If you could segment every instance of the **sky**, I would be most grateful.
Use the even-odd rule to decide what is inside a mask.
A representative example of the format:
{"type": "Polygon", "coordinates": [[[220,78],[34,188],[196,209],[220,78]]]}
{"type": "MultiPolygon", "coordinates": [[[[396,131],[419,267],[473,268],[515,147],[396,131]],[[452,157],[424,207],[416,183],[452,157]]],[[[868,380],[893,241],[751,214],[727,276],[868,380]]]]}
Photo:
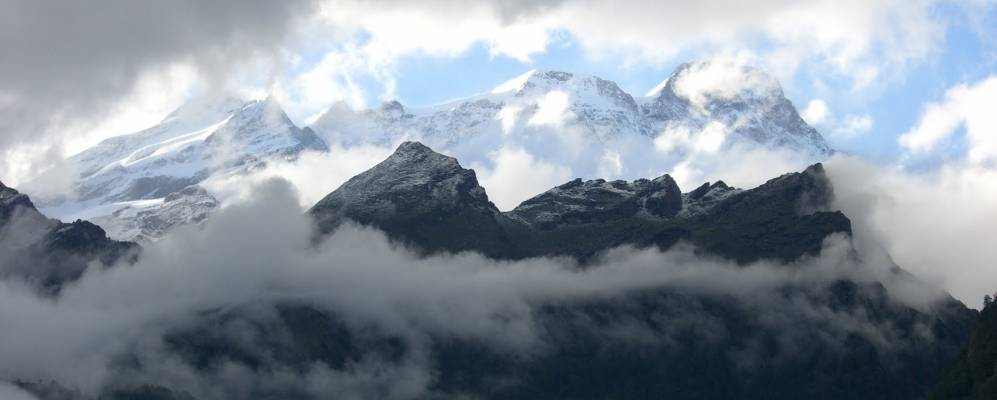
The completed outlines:
{"type": "MultiPolygon", "coordinates": [[[[469,2],[457,9],[450,1],[332,0],[169,2],[113,0],[95,4],[54,1],[0,0],[0,119],[0,180],[14,187],[48,170],[58,170],[65,158],[111,136],[137,131],[153,125],[186,100],[205,93],[234,92],[247,97],[274,96],[298,125],[306,125],[336,102],[364,109],[392,99],[415,108],[488,91],[503,82],[532,69],[553,69],[597,76],[614,81],[635,97],[650,91],[683,62],[721,59],[758,67],[775,77],[807,122],[816,127],[839,153],[856,161],[839,174],[866,171],[846,182],[879,182],[879,192],[845,191],[857,199],[883,199],[849,211],[877,221],[866,229],[915,272],[939,277],[962,300],[977,298],[997,278],[986,260],[996,256],[986,243],[995,231],[981,224],[997,210],[997,145],[997,2],[991,0],[857,0],[661,1],[527,0],[469,2]],[[932,269],[953,251],[970,268],[946,275],[932,269]],[[918,232],[941,224],[945,240],[930,242],[918,232]]],[[[569,178],[558,165],[545,164],[513,149],[496,157],[524,167],[508,174],[514,184],[524,173],[549,175],[534,192],[569,178]]],[[[477,167],[486,187],[498,189],[503,173],[497,162],[491,171],[477,167]]],[[[769,163],[762,179],[788,170],[765,155],[758,155],[753,165],[769,163]]],[[[338,155],[344,158],[382,159],[383,151],[338,155]]],[[[718,178],[741,172],[745,166],[728,161],[718,178]]]]}
{"type": "Polygon", "coordinates": [[[951,88],[982,82],[997,71],[997,9],[993,0],[949,1],[708,1],[690,5],[680,2],[521,1],[502,2],[478,1],[456,11],[447,1],[379,1],[297,0],[275,4],[266,1],[156,4],[152,2],[113,1],[99,6],[4,0],[6,12],[0,19],[0,50],[10,55],[0,67],[0,177],[17,182],[102,139],[150,127],[187,98],[207,91],[232,90],[251,96],[276,95],[295,121],[305,125],[336,101],[359,108],[370,107],[394,98],[409,106],[424,106],[488,91],[497,84],[535,68],[563,70],[611,79],[633,95],[645,94],[685,61],[725,58],[761,67],[780,80],[789,98],[836,149],[878,160],[932,165],[967,150],[959,139],[933,143],[931,151],[913,151],[898,138],[915,127],[928,105],[941,102],[951,88]]]}

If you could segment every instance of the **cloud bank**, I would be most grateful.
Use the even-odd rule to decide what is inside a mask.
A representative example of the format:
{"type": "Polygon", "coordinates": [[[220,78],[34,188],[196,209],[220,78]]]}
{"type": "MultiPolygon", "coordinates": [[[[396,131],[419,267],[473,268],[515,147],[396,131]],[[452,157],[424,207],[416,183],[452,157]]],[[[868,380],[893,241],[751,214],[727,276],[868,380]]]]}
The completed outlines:
{"type": "MultiPolygon", "coordinates": [[[[833,347],[851,335],[861,335],[887,351],[899,341],[892,327],[861,313],[822,307],[828,284],[838,279],[884,286],[892,302],[927,311],[942,293],[892,270],[886,257],[869,252],[859,261],[848,238],[829,237],[820,256],[785,265],[761,262],[746,266],[699,255],[690,247],[680,246],[666,252],[624,248],[607,251],[593,267],[583,270],[568,259],[532,259],[516,262],[496,262],[471,253],[421,258],[387,241],[379,232],[357,227],[346,227],[315,247],[311,222],[302,214],[291,184],[273,179],[253,188],[253,198],[225,209],[201,227],[184,227],[146,249],[136,265],[92,269],[78,282],[65,288],[58,299],[39,297],[33,290],[10,281],[0,282],[0,320],[6,328],[0,332],[0,379],[54,382],[88,394],[110,387],[149,383],[177,387],[205,399],[291,386],[312,393],[338,392],[348,397],[407,398],[427,392],[435,374],[425,348],[429,337],[476,341],[509,354],[542,354],[550,339],[537,325],[538,306],[615,299],[653,289],[695,296],[731,298],[769,332],[777,332],[791,358],[792,344],[813,342],[811,334],[791,328],[802,319],[825,330],[819,339],[833,347]],[[208,370],[193,370],[184,357],[171,350],[170,336],[197,327],[206,316],[221,315],[212,332],[258,353],[274,343],[259,327],[274,323],[275,303],[304,302],[336,314],[352,328],[400,338],[411,351],[395,362],[386,363],[375,354],[340,370],[317,362],[305,369],[252,369],[234,359],[208,370]],[[786,294],[784,287],[802,288],[798,294],[786,294]]],[[[640,327],[623,324],[605,332],[612,340],[639,345],[648,337],[640,327]]],[[[674,329],[694,328],[720,334],[702,322],[678,318],[674,329]]],[[[756,357],[748,351],[728,355],[748,364],[756,357]]],[[[263,352],[257,356],[270,361],[273,356],[263,352]]],[[[668,335],[654,340],[667,345],[668,335]]]]}

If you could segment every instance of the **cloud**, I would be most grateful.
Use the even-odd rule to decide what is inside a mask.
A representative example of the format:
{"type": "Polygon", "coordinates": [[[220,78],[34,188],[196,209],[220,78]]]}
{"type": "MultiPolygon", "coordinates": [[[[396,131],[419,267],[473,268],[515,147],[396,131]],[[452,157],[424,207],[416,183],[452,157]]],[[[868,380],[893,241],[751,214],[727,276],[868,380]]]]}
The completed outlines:
{"type": "Polygon", "coordinates": [[[809,101],[806,107],[801,114],[801,117],[809,124],[813,126],[822,124],[830,116],[830,112],[828,108],[827,103],[820,99],[814,99],[809,101]]]}
{"type": "Polygon", "coordinates": [[[997,116],[993,111],[993,104],[997,104],[997,76],[993,76],[971,85],[967,84],[958,85],[948,90],[943,101],[929,104],[925,107],[915,126],[900,136],[898,140],[901,146],[914,154],[926,154],[935,150],[944,142],[952,138],[959,128],[965,128],[965,141],[968,148],[968,162],[979,165],[997,163],[997,123],[997,116]]]}
{"type": "Polygon", "coordinates": [[[554,90],[545,94],[537,103],[538,107],[536,111],[527,122],[529,125],[540,126],[546,125],[556,127],[563,126],[571,114],[569,107],[570,100],[568,94],[562,91],[554,90]]]}
{"type": "Polygon", "coordinates": [[[861,115],[847,115],[841,124],[832,130],[831,133],[832,138],[843,140],[848,140],[869,132],[873,125],[873,121],[870,115],[865,114],[861,115]]]}
{"type": "MultiPolygon", "coordinates": [[[[145,118],[140,115],[150,104],[154,115],[163,115],[159,101],[173,101],[187,90],[188,79],[181,76],[197,75],[205,87],[216,81],[223,86],[240,67],[253,60],[270,59],[299,18],[308,15],[311,6],[307,0],[276,3],[265,1],[203,3],[195,1],[183,1],[167,4],[145,1],[114,1],[105,3],[98,9],[82,3],[17,1],[5,3],[0,22],[0,53],[7,55],[0,67],[0,151],[5,160],[26,145],[54,147],[56,154],[82,134],[97,128],[117,129],[134,128],[132,121],[145,118]],[[135,99],[143,99],[140,105],[133,104],[135,99]]],[[[10,166],[2,166],[1,174],[7,176],[10,166]]],[[[37,167],[52,159],[35,160],[37,167]]]]}
{"type": "Polygon", "coordinates": [[[0,398],[7,400],[37,400],[36,397],[12,385],[0,382],[0,398]]]}
{"type": "Polygon", "coordinates": [[[701,131],[693,131],[688,127],[683,125],[677,126],[669,126],[652,141],[656,150],[666,153],[678,152],[685,153],[714,153],[720,150],[725,142],[729,130],[727,126],[721,122],[713,121],[708,124],[701,131]]]}
{"type": "Polygon", "coordinates": [[[687,99],[705,113],[708,99],[732,99],[737,96],[768,98],[775,95],[781,91],[779,83],[763,71],[745,66],[748,60],[743,54],[734,59],[723,57],[708,62],[695,64],[679,73],[676,77],[675,88],[677,94],[687,99]]]}
{"type": "Polygon", "coordinates": [[[207,189],[225,205],[247,201],[253,198],[253,191],[256,186],[270,179],[279,178],[289,181],[296,189],[301,208],[309,208],[349,179],[372,167],[389,156],[393,148],[373,146],[356,146],[346,149],[336,146],[331,146],[329,152],[304,152],[296,160],[290,161],[274,159],[268,162],[264,168],[245,174],[213,176],[200,184],[207,189]]]}
{"type": "Polygon", "coordinates": [[[491,154],[490,158],[493,164],[491,168],[481,164],[475,164],[471,166],[477,172],[481,185],[488,190],[490,200],[501,210],[511,210],[524,200],[534,196],[571,179],[571,173],[568,168],[547,163],[536,159],[529,153],[521,148],[507,148],[503,147],[491,154]]]}
{"type": "Polygon", "coordinates": [[[835,206],[851,218],[856,235],[863,242],[881,244],[899,265],[920,277],[943,287],[965,303],[979,307],[984,294],[991,293],[997,285],[997,271],[994,267],[997,251],[993,245],[994,231],[991,221],[997,221],[997,187],[989,183],[997,181],[997,170],[953,162],[933,171],[911,172],[895,167],[878,166],[850,157],[839,156],[828,162],[826,170],[834,185],[836,200],[835,206]]]}
{"type": "Polygon", "coordinates": [[[847,141],[868,133],[872,129],[874,122],[871,116],[867,114],[858,115],[850,114],[840,118],[834,115],[823,100],[819,99],[813,99],[808,103],[806,108],[802,111],[801,116],[807,123],[819,129],[828,136],[828,139],[835,141],[847,141]]]}
{"type": "Polygon", "coordinates": [[[944,24],[934,12],[934,1],[832,1],[820,0],[801,2],[779,0],[745,3],[720,0],[693,3],[673,1],[654,2],[630,1],[605,2],[557,0],[534,2],[527,6],[520,2],[477,2],[457,12],[444,2],[336,1],[327,8],[327,17],[332,23],[370,34],[369,49],[387,57],[418,53],[450,55],[462,53],[476,43],[484,43],[493,54],[524,60],[544,51],[557,35],[566,33],[595,58],[621,58],[625,64],[662,62],[686,51],[720,50],[731,47],[764,49],[761,59],[771,59],[783,69],[792,69],[805,60],[816,61],[843,75],[851,77],[857,87],[867,86],[885,72],[901,68],[907,63],[924,59],[940,45],[944,24]]]}
{"type": "MultiPolygon", "coordinates": [[[[844,237],[829,237],[820,257],[803,259],[791,266],[762,262],[744,266],[700,255],[691,247],[681,245],[667,252],[622,248],[609,251],[585,270],[566,259],[531,259],[514,262],[496,262],[471,253],[419,258],[370,229],[347,226],[318,245],[313,242],[311,222],[302,214],[292,184],[273,179],[253,188],[253,198],[224,209],[204,225],[181,227],[162,241],[147,247],[134,267],[92,268],[78,283],[65,287],[59,300],[43,298],[14,282],[0,281],[0,360],[0,378],[39,381],[53,380],[66,387],[92,393],[107,385],[149,382],[180,387],[204,399],[250,392],[255,388],[298,388],[363,397],[375,389],[409,397],[426,392],[434,370],[425,353],[425,336],[475,341],[502,354],[542,354],[547,339],[537,320],[537,306],[624,297],[653,288],[696,296],[730,297],[763,327],[788,343],[815,340],[792,326],[820,326],[829,347],[857,334],[888,348],[899,345],[892,329],[861,314],[817,306],[825,284],[843,278],[862,283],[882,282],[891,297],[920,309],[931,303],[933,290],[890,270],[891,264],[873,256],[874,263],[856,265],[851,242],[844,237]],[[282,337],[257,338],[258,327],[274,324],[273,303],[305,301],[344,319],[347,327],[360,327],[401,339],[412,349],[394,364],[366,357],[341,370],[315,364],[303,370],[270,369],[252,370],[234,360],[209,370],[193,370],[180,356],[169,351],[163,336],[195,326],[206,315],[233,313],[238,317],[219,320],[210,334],[225,336],[262,360],[274,360],[264,350],[282,337]],[[802,288],[798,296],[776,289],[788,286],[802,288]],[[128,365],[144,365],[145,370],[131,370],[128,365]],[[135,362],[118,363],[127,354],[135,362]]],[[[608,332],[613,340],[640,344],[640,330],[622,325],[608,332]]],[[[695,311],[675,321],[681,328],[697,315],[695,311]]],[[[736,354],[745,363],[751,354],[736,354]]]]}

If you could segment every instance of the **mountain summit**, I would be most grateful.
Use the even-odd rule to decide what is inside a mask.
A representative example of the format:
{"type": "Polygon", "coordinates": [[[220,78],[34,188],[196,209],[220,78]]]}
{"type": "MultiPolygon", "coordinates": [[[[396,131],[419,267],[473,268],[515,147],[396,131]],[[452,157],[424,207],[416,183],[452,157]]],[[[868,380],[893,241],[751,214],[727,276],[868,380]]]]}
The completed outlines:
{"type": "Polygon", "coordinates": [[[397,102],[391,102],[391,107],[358,111],[339,105],[332,108],[315,122],[312,128],[324,136],[346,144],[393,143],[402,138],[417,138],[435,146],[446,146],[514,129],[509,116],[515,114],[524,126],[541,126],[545,123],[568,126],[601,141],[630,136],[656,137],[667,129],[683,128],[698,132],[713,122],[724,125],[731,143],[743,141],[768,147],[785,148],[825,157],[832,151],[821,135],[802,119],[775,79],[756,68],[720,62],[699,62],[680,65],[659,88],[644,97],[636,97],[625,92],[614,82],[597,77],[552,70],[532,70],[498,86],[488,93],[429,107],[419,108],[406,107],[397,102]]]}
{"type": "Polygon", "coordinates": [[[69,159],[81,174],[76,188],[80,201],[90,201],[102,204],[113,202],[160,198],[198,182],[215,173],[247,170],[259,165],[269,158],[292,158],[304,150],[327,150],[326,144],[308,129],[301,129],[294,125],[274,99],[241,101],[227,97],[215,100],[195,99],[180,107],[157,125],[136,133],[111,138],[69,159]]]}
{"type": "Polygon", "coordinates": [[[196,185],[212,176],[241,174],[260,167],[273,160],[294,160],[304,151],[328,151],[327,144],[308,128],[301,129],[292,122],[275,99],[247,100],[229,96],[209,96],[191,99],[172,112],[158,124],[142,131],[110,138],[70,158],[69,164],[78,175],[74,185],[75,196],[71,198],[41,199],[42,208],[58,217],[70,219],[86,218],[100,220],[115,238],[127,240],[158,239],[173,226],[199,222],[217,207],[217,200],[205,191],[178,208],[167,198],[172,194],[203,190],[196,185]]]}
{"type": "Polygon", "coordinates": [[[316,204],[309,212],[316,219],[321,232],[330,232],[347,220],[381,229],[394,239],[429,252],[474,250],[495,258],[514,259],[537,256],[564,255],[585,259],[610,248],[624,245],[669,247],[680,241],[689,241],[709,251],[744,262],[766,259],[793,260],[805,254],[817,254],[826,236],[836,232],[851,234],[850,222],[841,212],[829,210],[832,189],[819,163],[802,172],[783,175],[751,190],[731,189],[721,182],[684,194],[670,176],[631,181],[573,180],[527,200],[510,212],[499,212],[478,183],[474,171],[461,167],[457,160],[416,142],[404,142],[388,159],[345,183],[316,204]]]}
{"type": "Polygon", "coordinates": [[[320,201],[308,212],[317,219],[321,231],[330,232],[348,219],[360,224],[371,225],[432,251],[447,250],[453,251],[474,250],[493,255],[509,252],[508,242],[498,220],[502,217],[497,208],[489,201],[484,189],[478,183],[474,171],[461,167],[456,159],[437,153],[418,142],[404,142],[388,158],[371,169],[352,178],[320,201]]]}

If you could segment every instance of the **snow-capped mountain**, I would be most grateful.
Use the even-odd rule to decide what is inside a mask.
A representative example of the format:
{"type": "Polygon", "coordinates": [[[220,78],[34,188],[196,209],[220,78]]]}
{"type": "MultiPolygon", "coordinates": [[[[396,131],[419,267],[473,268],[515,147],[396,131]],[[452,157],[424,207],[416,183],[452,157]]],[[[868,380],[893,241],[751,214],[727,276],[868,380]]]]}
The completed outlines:
{"type": "MultiPolygon", "coordinates": [[[[711,144],[710,152],[740,143],[769,148],[777,148],[805,155],[808,160],[818,161],[832,152],[820,134],[802,120],[776,80],[759,70],[746,66],[703,62],[683,64],[657,88],[645,96],[634,97],[609,80],[567,72],[534,70],[499,85],[487,93],[428,107],[410,108],[392,100],[375,109],[355,110],[340,104],[332,107],[307,128],[296,127],[273,98],[248,101],[226,96],[203,97],[189,101],[150,129],[108,139],[70,159],[78,174],[75,199],[39,199],[45,213],[64,219],[89,218],[99,220],[114,238],[131,240],[154,239],[170,227],[198,221],[215,207],[174,213],[163,199],[212,177],[235,175],[255,170],[271,159],[293,160],[304,150],[327,150],[326,142],[347,148],[358,145],[394,146],[405,140],[419,140],[477,167],[495,166],[494,154],[503,149],[521,149],[551,165],[564,166],[575,177],[608,178],[633,178],[672,171],[688,150],[680,143],[711,144]],[[158,221],[154,226],[143,226],[133,220],[158,221]]],[[[192,207],[217,203],[217,199],[190,202],[192,207]]]]}
{"type": "Polygon", "coordinates": [[[746,66],[718,65],[708,62],[682,64],[660,87],[642,100],[641,111],[654,132],[659,132],[673,125],[685,125],[700,131],[711,123],[719,122],[729,130],[729,134],[735,138],[744,139],[770,147],[781,147],[810,152],[819,155],[830,154],[831,150],[822,136],[802,119],[793,105],[785,96],[778,82],[760,70],[746,66]]]}
{"type": "Polygon", "coordinates": [[[655,138],[670,128],[684,128],[694,132],[701,131],[712,123],[720,123],[730,144],[746,141],[765,146],[787,148],[820,156],[830,154],[831,150],[821,135],[801,118],[775,79],[752,67],[701,62],[683,64],[657,89],[643,97],[635,97],[622,90],[616,83],[596,77],[557,71],[534,70],[500,85],[488,93],[425,108],[408,108],[396,101],[387,102],[378,108],[358,111],[341,104],[336,105],[314,122],[312,128],[331,142],[347,144],[393,144],[405,139],[420,140],[435,146],[445,147],[491,134],[507,133],[520,127],[554,126],[580,130],[600,142],[627,135],[655,138]]]}
{"type": "Polygon", "coordinates": [[[212,176],[244,173],[260,167],[272,159],[294,159],[304,150],[324,151],[328,149],[325,143],[308,128],[301,129],[292,122],[273,98],[261,100],[242,100],[230,97],[206,97],[195,99],[179,107],[158,124],[139,132],[110,138],[70,158],[69,162],[79,173],[75,186],[76,197],[71,199],[44,199],[42,203],[46,212],[64,219],[87,218],[100,220],[107,226],[112,237],[123,239],[149,238],[149,234],[165,234],[164,228],[202,220],[205,214],[217,207],[217,202],[206,193],[204,198],[189,202],[187,206],[201,209],[178,212],[167,206],[170,194],[190,192],[188,188],[212,176]],[[157,226],[136,226],[140,221],[155,221],[157,226]],[[143,217],[138,221],[124,221],[139,216],[143,217]]]}
{"type": "Polygon", "coordinates": [[[207,219],[220,205],[219,201],[206,190],[198,185],[192,185],[159,199],[128,202],[115,207],[115,211],[108,215],[98,215],[91,220],[108,231],[113,232],[115,237],[139,243],[143,243],[155,240],[164,236],[174,227],[187,224],[199,223],[207,219]]]}
{"type": "Polygon", "coordinates": [[[245,101],[229,98],[214,101],[198,100],[184,105],[169,115],[158,125],[136,133],[111,138],[69,159],[81,174],[76,189],[80,201],[96,200],[100,203],[160,198],[196,183],[213,174],[248,170],[258,166],[271,157],[293,158],[303,150],[327,150],[326,144],[309,130],[297,128],[273,99],[245,101]]]}

